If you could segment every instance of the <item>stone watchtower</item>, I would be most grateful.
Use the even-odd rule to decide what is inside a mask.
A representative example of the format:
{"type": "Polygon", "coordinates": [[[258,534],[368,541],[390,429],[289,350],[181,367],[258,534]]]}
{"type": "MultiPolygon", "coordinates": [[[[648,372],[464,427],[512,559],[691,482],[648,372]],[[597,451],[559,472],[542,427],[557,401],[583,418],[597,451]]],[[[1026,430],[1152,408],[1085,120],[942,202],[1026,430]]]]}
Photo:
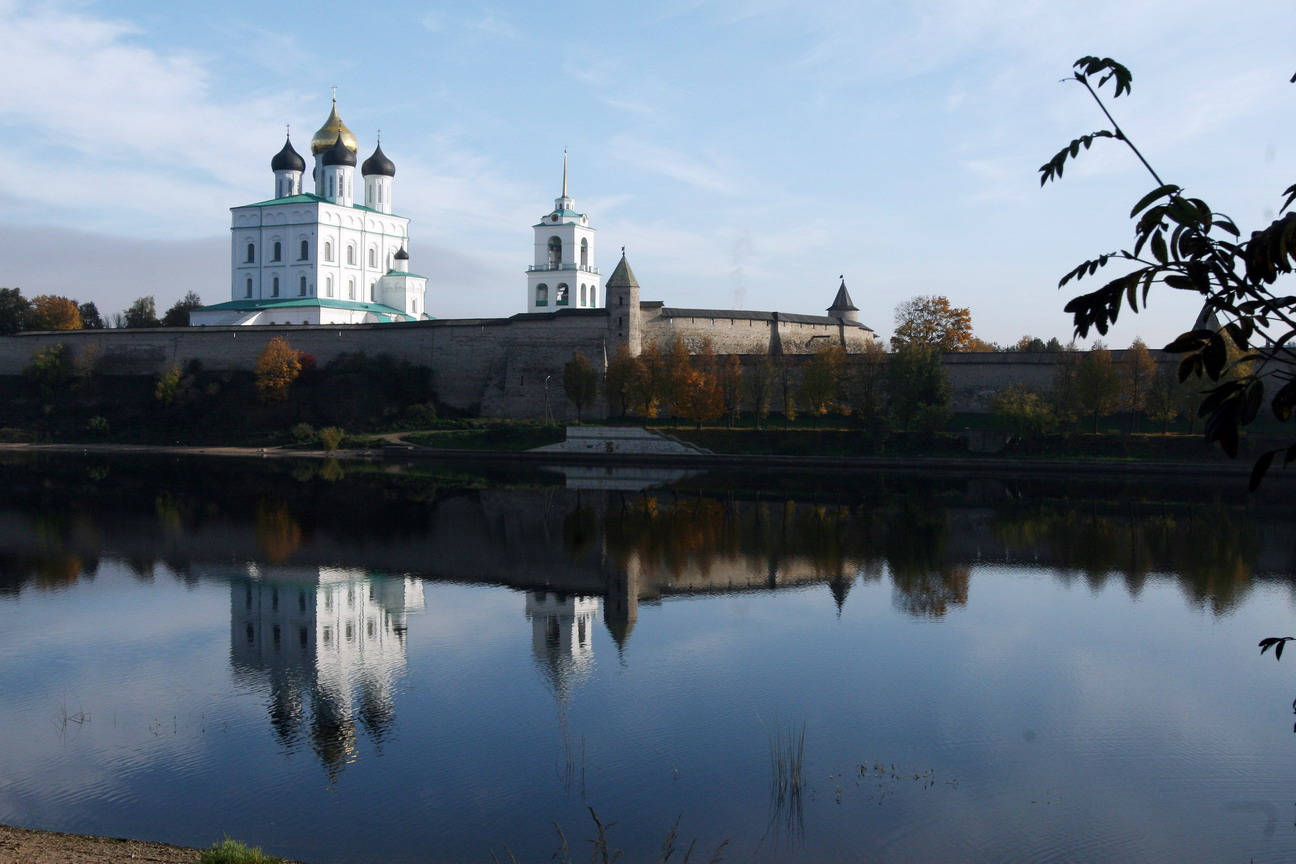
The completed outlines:
{"type": "Polygon", "coordinates": [[[842,280],[835,298],[832,304],[827,310],[828,316],[851,322],[858,322],[858,308],[853,304],[842,277],[842,280]]]}
{"type": "Polygon", "coordinates": [[[605,298],[608,315],[608,344],[614,348],[623,344],[627,345],[632,356],[640,354],[642,335],[642,317],[640,305],[640,287],[628,263],[623,249],[621,259],[607,281],[605,298]]]}

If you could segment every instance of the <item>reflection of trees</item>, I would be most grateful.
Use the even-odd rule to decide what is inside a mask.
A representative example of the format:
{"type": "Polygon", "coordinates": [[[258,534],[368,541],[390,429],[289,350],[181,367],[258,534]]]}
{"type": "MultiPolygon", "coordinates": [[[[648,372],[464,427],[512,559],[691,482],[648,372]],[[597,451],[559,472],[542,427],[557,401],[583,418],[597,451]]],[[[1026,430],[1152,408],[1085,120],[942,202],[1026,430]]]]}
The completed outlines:
{"type": "Polygon", "coordinates": [[[1248,523],[1218,501],[1206,507],[1186,508],[1104,508],[1093,502],[1081,507],[1066,507],[1053,503],[1018,502],[997,515],[994,527],[996,536],[1009,550],[1033,552],[1043,556],[1061,579],[1065,580],[1080,572],[1093,590],[1101,589],[1112,575],[1121,577],[1130,594],[1137,597],[1150,573],[1175,574],[1188,597],[1198,604],[1209,604],[1215,614],[1225,613],[1243,598],[1254,574],[1259,554],[1259,544],[1248,523]]]}
{"type": "Polygon", "coordinates": [[[302,529],[284,501],[263,499],[258,502],[256,513],[256,532],[258,543],[270,562],[280,563],[286,560],[302,543],[302,529]]]}
{"type": "Polygon", "coordinates": [[[946,614],[950,605],[965,605],[968,597],[969,569],[965,564],[954,564],[948,560],[949,526],[945,508],[932,506],[930,501],[905,498],[888,513],[885,532],[885,556],[895,591],[894,600],[898,608],[915,617],[939,618],[946,614]]]}

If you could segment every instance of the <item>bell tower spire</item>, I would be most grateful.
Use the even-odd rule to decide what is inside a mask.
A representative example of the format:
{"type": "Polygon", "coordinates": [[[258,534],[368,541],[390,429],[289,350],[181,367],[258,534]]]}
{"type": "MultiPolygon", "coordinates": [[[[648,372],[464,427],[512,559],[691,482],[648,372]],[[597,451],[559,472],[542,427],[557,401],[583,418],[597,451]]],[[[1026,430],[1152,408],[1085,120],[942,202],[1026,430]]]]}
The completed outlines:
{"type": "Polygon", "coordinates": [[[552,312],[567,308],[599,308],[602,283],[595,261],[595,230],[590,226],[587,215],[574,210],[574,203],[569,193],[568,152],[564,147],[561,195],[555,199],[553,211],[543,217],[535,226],[534,264],[527,268],[527,287],[526,312],[552,312]]]}

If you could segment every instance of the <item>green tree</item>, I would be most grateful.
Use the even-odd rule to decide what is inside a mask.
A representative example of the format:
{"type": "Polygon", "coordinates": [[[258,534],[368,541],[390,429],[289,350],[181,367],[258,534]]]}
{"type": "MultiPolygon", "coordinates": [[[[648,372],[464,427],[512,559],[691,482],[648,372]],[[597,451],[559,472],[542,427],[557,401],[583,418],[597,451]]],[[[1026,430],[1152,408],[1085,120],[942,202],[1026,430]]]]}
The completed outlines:
{"type": "Polygon", "coordinates": [[[820,345],[803,368],[798,394],[800,402],[815,418],[816,427],[819,418],[834,410],[840,410],[844,404],[844,372],[847,356],[843,346],[832,344],[820,345]]]}
{"type": "Polygon", "coordinates": [[[992,414],[1017,437],[1030,437],[1051,432],[1057,427],[1058,419],[1048,399],[1040,393],[1022,385],[1012,385],[997,392],[991,400],[992,414]]]}
{"type": "Polygon", "coordinates": [[[768,416],[771,410],[778,375],[778,371],[774,358],[768,355],[762,355],[751,368],[751,373],[748,377],[747,396],[753,415],[755,428],[760,429],[762,423],[768,416]]]}
{"type": "Polygon", "coordinates": [[[1120,407],[1123,388],[1120,375],[1113,362],[1110,353],[1101,342],[1097,342],[1081,358],[1075,370],[1074,395],[1078,406],[1092,417],[1092,431],[1098,433],[1099,418],[1112,415],[1120,407]]]}
{"type": "Polygon", "coordinates": [[[72,362],[69,350],[61,342],[46,348],[35,352],[30,363],[25,370],[26,375],[31,379],[43,397],[50,398],[66,387],[72,374],[72,362]]]}
{"type": "Polygon", "coordinates": [[[916,342],[907,344],[891,355],[887,365],[888,392],[891,411],[904,430],[909,432],[920,417],[926,417],[929,422],[935,422],[935,414],[947,410],[952,396],[952,388],[941,363],[938,348],[916,342]]]}
{"type": "Polygon", "coordinates": [[[1150,391],[1158,371],[1158,365],[1141,338],[1135,338],[1129,349],[1125,353],[1122,364],[1124,383],[1124,394],[1123,407],[1131,413],[1131,431],[1137,431],[1139,415],[1148,412],[1150,391]]]}
{"type": "Polygon", "coordinates": [[[1164,368],[1158,368],[1154,373],[1149,383],[1145,410],[1149,419],[1162,424],[1162,434],[1168,434],[1169,424],[1179,416],[1182,406],[1182,385],[1175,380],[1173,373],[1164,368]]]}
{"type": "Polygon", "coordinates": [[[257,391],[262,402],[268,403],[281,402],[287,399],[289,389],[300,373],[301,365],[299,352],[291,347],[285,338],[277,336],[270,339],[258,357],[255,370],[257,391]]]}
{"type": "Polygon", "coordinates": [[[589,360],[583,353],[574,352],[572,358],[564,365],[563,386],[567,398],[577,407],[577,424],[581,423],[583,409],[593,403],[597,397],[598,383],[598,374],[589,360]]]}
{"type": "Polygon", "coordinates": [[[82,325],[83,329],[104,329],[105,323],[95,303],[91,302],[87,302],[79,305],[78,310],[81,317],[82,325]]]}
{"type": "Polygon", "coordinates": [[[971,350],[975,344],[972,328],[970,310],[953,306],[946,297],[934,296],[916,296],[896,307],[895,313],[896,329],[891,339],[892,351],[898,351],[910,343],[934,348],[939,351],[962,351],[971,350]]]}
{"type": "Polygon", "coordinates": [[[634,383],[638,375],[638,360],[631,354],[627,345],[620,344],[605,373],[604,384],[605,395],[610,407],[618,417],[625,417],[634,401],[634,383]]]}
{"type": "MultiPolygon", "coordinates": [[[[1182,186],[1165,182],[1115,121],[1098,92],[1110,82],[1113,100],[1131,92],[1131,72],[1113,59],[1088,56],[1075,62],[1070,80],[1079,83],[1095,101],[1112,126],[1075,139],[1040,168],[1041,185],[1061,177],[1066,163],[1100,139],[1115,140],[1131,150],[1150,174],[1156,186],[1136,203],[1130,214],[1135,221],[1133,247],[1087,260],[1062,277],[1060,286],[1092,276],[1112,262],[1124,262],[1130,269],[1096,290],[1076,296],[1066,306],[1079,336],[1093,329],[1104,335],[1125,306],[1137,313],[1154,286],[1193,292],[1203,298],[1206,313],[1198,321],[1223,321],[1219,326],[1200,324],[1166,346],[1165,351],[1182,355],[1178,378],[1203,377],[1206,387],[1199,411],[1206,418],[1205,438],[1235,457],[1240,431],[1255,420],[1266,401],[1276,419],[1290,423],[1296,410],[1296,360],[1287,345],[1296,334],[1296,300],[1275,290],[1276,281],[1296,269],[1291,236],[1296,229],[1296,185],[1289,187],[1278,218],[1258,231],[1243,233],[1231,219],[1213,210],[1203,199],[1187,197],[1182,186]]],[[[1285,464],[1296,461],[1296,441],[1260,455],[1251,474],[1251,487],[1255,488],[1279,453],[1285,464]]]]}
{"type": "Polygon", "coordinates": [[[147,296],[136,299],[123,315],[123,323],[126,328],[144,328],[161,326],[161,322],[157,317],[155,300],[153,296],[147,296]]]}
{"type": "Polygon", "coordinates": [[[198,294],[192,290],[187,292],[182,299],[178,301],[166,312],[161,321],[161,326],[174,327],[189,326],[189,312],[194,309],[201,308],[203,304],[198,294]]]}
{"type": "Polygon", "coordinates": [[[17,288],[0,288],[0,334],[10,334],[19,332],[26,328],[27,317],[30,307],[30,302],[22,296],[21,290],[17,288]]]}
{"type": "Polygon", "coordinates": [[[163,367],[159,373],[155,385],[155,397],[162,405],[169,406],[173,404],[179,391],[182,376],[179,364],[173,362],[163,367]]]}
{"type": "Polygon", "coordinates": [[[717,376],[718,383],[721,389],[724,413],[727,427],[732,429],[736,423],[742,399],[744,372],[742,362],[737,354],[728,354],[718,363],[717,376]]]}

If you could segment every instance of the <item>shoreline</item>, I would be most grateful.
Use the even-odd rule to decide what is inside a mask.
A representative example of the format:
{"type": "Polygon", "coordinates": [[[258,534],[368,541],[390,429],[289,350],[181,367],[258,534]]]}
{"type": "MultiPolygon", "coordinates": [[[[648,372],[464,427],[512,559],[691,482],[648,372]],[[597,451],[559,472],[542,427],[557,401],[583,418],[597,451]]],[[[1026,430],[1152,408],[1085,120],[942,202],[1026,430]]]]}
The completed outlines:
{"type": "MultiPolygon", "coordinates": [[[[151,862],[151,864],[196,864],[205,849],[173,845],[167,843],[32,829],[0,824],[0,864],[118,864],[125,861],[151,862]]],[[[304,864],[300,862],[284,859],[284,864],[304,864]]]]}
{"type": "MultiPolygon", "coordinates": [[[[69,444],[0,443],[0,453],[73,453],[111,455],[158,455],[399,462],[440,460],[595,466],[607,468],[648,466],[703,469],[822,470],[868,472],[876,471],[1044,474],[1150,476],[1178,475],[1248,477],[1253,464],[1250,458],[1204,462],[1178,462],[986,457],[836,456],[733,454],[613,453],[584,452],[435,449],[402,444],[373,449],[309,450],[267,447],[109,444],[105,443],[69,444]]],[[[1296,480],[1296,473],[1274,466],[1266,476],[1266,483],[1296,480]]]]}

